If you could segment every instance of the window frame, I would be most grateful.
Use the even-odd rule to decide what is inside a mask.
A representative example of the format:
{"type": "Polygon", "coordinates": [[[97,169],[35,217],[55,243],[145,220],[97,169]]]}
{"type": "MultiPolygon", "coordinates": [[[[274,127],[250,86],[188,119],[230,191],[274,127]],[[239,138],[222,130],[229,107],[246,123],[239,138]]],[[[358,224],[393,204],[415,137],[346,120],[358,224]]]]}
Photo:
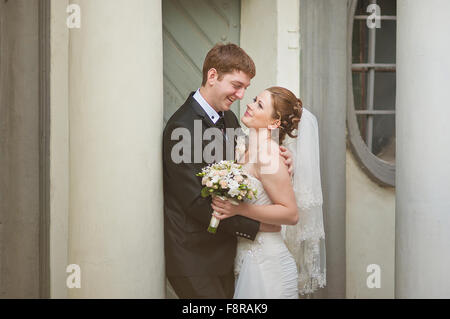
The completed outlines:
{"type": "MultiPolygon", "coordinates": [[[[373,181],[382,186],[390,186],[395,187],[395,164],[390,163],[381,159],[374,155],[363,139],[357,121],[357,114],[366,114],[368,120],[376,114],[386,114],[386,111],[375,111],[368,106],[367,110],[360,110],[356,111],[354,105],[353,82],[353,68],[366,67],[374,73],[377,67],[388,68],[395,67],[395,64],[376,64],[373,57],[373,63],[353,64],[352,58],[353,30],[355,18],[359,20],[368,16],[355,16],[356,8],[359,0],[350,0],[347,31],[348,36],[347,45],[347,57],[348,61],[347,74],[347,136],[351,150],[364,171],[373,181]]],[[[394,16],[381,16],[381,20],[392,20],[394,16]]],[[[395,114],[395,111],[387,111],[395,114]]]]}

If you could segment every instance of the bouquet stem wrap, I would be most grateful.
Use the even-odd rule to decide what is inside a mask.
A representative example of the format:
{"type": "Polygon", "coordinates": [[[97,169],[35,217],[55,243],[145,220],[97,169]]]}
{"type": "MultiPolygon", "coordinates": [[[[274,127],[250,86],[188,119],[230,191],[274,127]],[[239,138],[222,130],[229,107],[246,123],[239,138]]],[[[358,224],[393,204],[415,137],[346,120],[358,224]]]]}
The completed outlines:
{"type": "MultiPolygon", "coordinates": [[[[215,234],[219,225],[220,221],[219,219],[218,219],[214,216],[212,216],[209,227],[208,228],[208,232],[215,234]]],[[[214,213],[217,213],[215,210],[214,213]]]]}

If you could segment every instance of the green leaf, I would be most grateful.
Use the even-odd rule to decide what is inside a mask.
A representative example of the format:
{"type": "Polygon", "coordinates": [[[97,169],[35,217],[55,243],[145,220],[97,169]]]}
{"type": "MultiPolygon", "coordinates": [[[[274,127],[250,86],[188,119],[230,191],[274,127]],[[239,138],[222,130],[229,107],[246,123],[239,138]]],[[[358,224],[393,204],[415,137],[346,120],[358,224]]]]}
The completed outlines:
{"type": "Polygon", "coordinates": [[[202,188],[201,192],[201,196],[204,198],[209,196],[210,195],[209,188],[207,187],[203,187],[205,188],[202,188]]]}

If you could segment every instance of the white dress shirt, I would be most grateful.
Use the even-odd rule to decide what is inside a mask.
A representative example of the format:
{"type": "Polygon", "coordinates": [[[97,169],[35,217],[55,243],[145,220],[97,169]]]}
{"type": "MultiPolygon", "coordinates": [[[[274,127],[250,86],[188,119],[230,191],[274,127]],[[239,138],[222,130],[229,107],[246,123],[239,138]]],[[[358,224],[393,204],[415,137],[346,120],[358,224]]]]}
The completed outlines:
{"type": "Polygon", "coordinates": [[[220,116],[219,115],[209,104],[203,97],[200,92],[200,89],[198,89],[194,95],[193,96],[193,97],[200,105],[207,114],[211,120],[215,125],[217,121],[218,121],[220,116]]]}

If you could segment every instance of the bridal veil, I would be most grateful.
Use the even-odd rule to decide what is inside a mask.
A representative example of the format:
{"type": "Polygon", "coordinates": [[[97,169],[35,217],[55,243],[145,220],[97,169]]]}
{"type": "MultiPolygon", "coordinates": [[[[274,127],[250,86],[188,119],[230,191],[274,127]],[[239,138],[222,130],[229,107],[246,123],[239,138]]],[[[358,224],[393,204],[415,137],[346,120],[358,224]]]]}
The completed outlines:
{"type": "Polygon", "coordinates": [[[298,129],[297,138],[286,141],[286,146],[293,154],[294,166],[293,185],[297,203],[299,216],[298,224],[291,226],[283,226],[282,232],[287,246],[297,263],[299,278],[299,294],[309,294],[326,285],[326,271],[325,238],[322,206],[323,202],[320,171],[319,139],[317,119],[311,112],[304,108],[298,129]]]}

